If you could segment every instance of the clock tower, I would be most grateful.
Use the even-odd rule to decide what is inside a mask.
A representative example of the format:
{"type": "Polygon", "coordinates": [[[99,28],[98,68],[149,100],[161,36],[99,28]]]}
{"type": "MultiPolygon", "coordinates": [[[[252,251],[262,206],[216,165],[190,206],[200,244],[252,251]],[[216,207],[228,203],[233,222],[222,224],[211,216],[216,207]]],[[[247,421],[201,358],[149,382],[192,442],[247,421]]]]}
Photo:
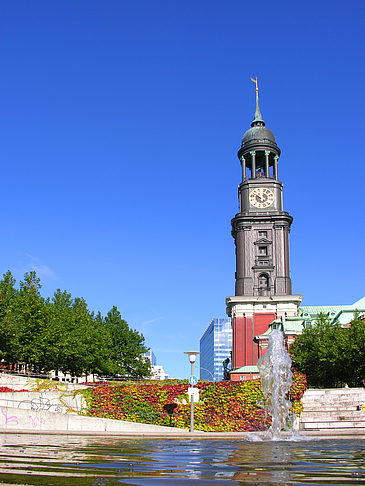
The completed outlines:
{"type": "Polygon", "coordinates": [[[227,313],[232,319],[233,334],[232,353],[232,371],[231,376],[233,380],[252,378],[259,353],[259,347],[255,340],[255,336],[264,333],[274,319],[287,316],[296,316],[302,296],[292,295],[289,256],[289,233],[293,218],[283,208],[283,185],[278,176],[278,163],[281,152],[271,131],[265,125],[260,112],[257,79],[256,80],[256,107],[254,119],[249,130],[244,134],[238,155],[242,168],[242,181],[238,187],[239,211],[232,220],[232,235],[235,241],[236,253],[235,295],[226,299],[227,313]]]}

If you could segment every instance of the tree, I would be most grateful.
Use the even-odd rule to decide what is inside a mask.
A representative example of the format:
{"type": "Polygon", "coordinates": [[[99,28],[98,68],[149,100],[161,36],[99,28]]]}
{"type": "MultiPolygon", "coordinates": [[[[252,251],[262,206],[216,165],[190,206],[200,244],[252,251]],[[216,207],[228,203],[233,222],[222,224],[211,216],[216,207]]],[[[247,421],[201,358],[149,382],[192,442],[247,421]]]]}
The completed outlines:
{"type": "Polygon", "coordinates": [[[46,322],[42,330],[43,354],[43,368],[47,371],[54,370],[57,377],[59,371],[68,372],[69,368],[68,363],[72,345],[69,341],[69,335],[72,331],[73,327],[73,301],[71,295],[66,291],[62,291],[58,289],[51,300],[46,300],[46,322]]]}
{"type": "Polygon", "coordinates": [[[2,279],[0,282],[0,359],[4,360],[6,364],[14,364],[14,350],[16,347],[16,328],[12,319],[10,317],[10,311],[17,294],[17,290],[14,288],[16,281],[9,270],[4,274],[2,279]]]}
{"type": "Polygon", "coordinates": [[[114,364],[114,373],[134,379],[142,378],[150,375],[150,365],[149,361],[143,358],[143,354],[148,350],[144,345],[144,338],[140,333],[135,330],[130,329],[126,321],[122,319],[121,314],[115,306],[108,313],[104,320],[107,329],[111,336],[112,344],[110,351],[111,358],[114,364]]]}
{"type": "Polygon", "coordinates": [[[41,367],[42,357],[42,353],[41,330],[45,320],[45,302],[40,293],[41,286],[40,281],[35,272],[30,272],[24,274],[24,280],[20,282],[20,288],[11,302],[7,316],[7,320],[9,327],[13,333],[11,356],[11,362],[21,362],[26,363],[38,371],[41,367]]]}
{"type": "Polygon", "coordinates": [[[43,353],[43,368],[48,371],[54,370],[57,376],[59,371],[76,376],[91,374],[110,373],[113,368],[109,353],[111,342],[111,338],[101,317],[96,317],[90,312],[84,299],[78,298],[73,299],[70,293],[58,289],[51,300],[46,301],[47,317],[42,333],[43,353]]]}
{"type": "Polygon", "coordinates": [[[322,314],[311,328],[305,329],[290,347],[290,352],[295,370],[306,373],[309,386],[328,387],[336,387],[346,383],[350,386],[358,386],[365,377],[365,321],[357,315],[347,328],[342,328],[338,322],[332,324],[328,317],[322,314]]]}
{"type": "Polygon", "coordinates": [[[109,375],[115,374],[116,368],[112,355],[110,351],[113,345],[112,336],[100,311],[94,318],[95,329],[94,334],[96,338],[96,348],[93,355],[92,367],[90,368],[90,372],[93,373],[109,375]]]}
{"type": "Polygon", "coordinates": [[[104,324],[100,319],[96,319],[93,313],[89,311],[85,300],[81,298],[75,298],[73,304],[73,328],[68,338],[72,350],[69,358],[69,370],[74,376],[82,374],[96,374],[110,373],[113,369],[111,354],[110,349],[112,345],[111,337],[104,324]]]}
{"type": "Polygon", "coordinates": [[[19,289],[15,290],[15,280],[9,271],[0,282],[0,358],[8,364],[25,363],[35,371],[60,371],[76,376],[84,374],[118,374],[131,378],[141,378],[150,374],[150,365],[142,356],[146,350],[143,335],[129,328],[115,306],[104,319],[99,312],[96,316],[88,308],[86,301],[81,298],[74,298],[66,291],[57,290],[52,299],[45,300],[40,293],[40,281],[35,272],[26,273],[19,289]]]}
{"type": "Polygon", "coordinates": [[[361,317],[358,312],[356,312],[354,318],[351,322],[349,327],[343,330],[345,335],[344,346],[344,353],[347,365],[344,368],[344,381],[350,386],[357,386],[362,385],[365,378],[365,316],[361,317]]]}

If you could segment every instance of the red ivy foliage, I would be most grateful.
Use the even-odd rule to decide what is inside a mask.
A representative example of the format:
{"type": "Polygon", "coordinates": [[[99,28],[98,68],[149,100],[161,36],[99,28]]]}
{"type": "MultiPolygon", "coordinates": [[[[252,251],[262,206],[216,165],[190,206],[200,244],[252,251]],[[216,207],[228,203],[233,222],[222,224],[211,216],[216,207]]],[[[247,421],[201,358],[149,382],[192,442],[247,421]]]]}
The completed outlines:
{"type": "Polygon", "coordinates": [[[15,390],[11,388],[9,388],[5,386],[1,387],[0,388],[0,392],[28,392],[30,391],[26,389],[16,390],[15,390]]]}
{"type": "Polygon", "coordinates": [[[298,372],[294,370],[292,380],[293,378],[293,383],[290,390],[290,397],[291,401],[296,400],[300,400],[303,396],[304,393],[307,388],[307,382],[306,375],[298,372]]]}
{"type": "MultiPolygon", "coordinates": [[[[104,384],[87,390],[88,404],[88,415],[109,418],[160,425],[172,425],[181,428],[188,428],[190,421],[190,408],[187,392],[189,385],[185,382],[173,384],[138,382],[123,384],[104,384]],[[170,402],[178,404],[171,418],[162,407],[170,402]]],[[[268,429],[272,420],[267,414],[264,407],[264,399],[260,385],[260,379],[242,382],[236,382],[224,381],[215,383],[207,382],[199,382],[197,386],[200,392],[200,401],[195,404],[195,429],[206,431],[255,431],[268,429]]],[[[304,375],[294,371],[293,378],[293,384],[290,391],[290,398],[292,402],[292,410],[297,413],[301,413],[301,404],[300,400],[306,389],[306,379],[304,375]]]]}

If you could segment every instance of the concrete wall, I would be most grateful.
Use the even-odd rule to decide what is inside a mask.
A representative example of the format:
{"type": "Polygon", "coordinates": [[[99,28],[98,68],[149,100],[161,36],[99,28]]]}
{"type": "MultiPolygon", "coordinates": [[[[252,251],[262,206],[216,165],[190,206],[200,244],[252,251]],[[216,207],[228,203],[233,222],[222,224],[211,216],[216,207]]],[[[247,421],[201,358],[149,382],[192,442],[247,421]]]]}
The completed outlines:
{"type": "MultiPolygon", "coordinates": [[[[16,390],[20,390],[25,389],[30,390],[34,389],[37,385],[37,380],[34,378],[22,376],[14,375],[6,373],[0,373],[0,386],[5,386],[12,389],[16,390]]],[[[87,385],[79,384],[68,383],[46,380],[40,380],[40,382],[48,382],[48,386],[53,388],[54,390],[65,391],[70,391],[80,389],[84,389],[88,387],[87,385]]]]}
{"type": "Polygon", "coordinates": [[[4,392],[0,393],[0,407],[6,407],[35,410],[42,410],[57,413],[75,413],[79,412],[86,407],[86,401],[83,395],[59,391],[49,391],[45,392],[4,392]]]}
{"type": "MultiPolygon", "coordinates": [[[[77,385],[69,384],[66,390],[66,385],[55,382],[55,386],[62,389],[57,391],[46,390],[41,392],[30,391],[22,392],[0,392],[0,433],[12,430],[22,432],[26,431],[59,433],[92,432],[148,433],[182,435],[188,432],[184,429],[144,424],[118,420],[83,416],[77,414],[86,407],[86,401],[81,395],[72,393],[76,389],[87,388],[83,385],[77,385]]],[[[6,386],[15,390],[26,389],[33,389],[36,383],[34,379],[1,373],[0,378],[0,386],[6,386]]]]}
{"type": "Polygon", "coordinates": [[[186,435],[186,430],[176,428],[129,422],[118,420],[88,417],[71,414],[54,413],[42,410],[31,410],[9,407],[0,406],[0,432],[5,432],[10,430],[55,432],[122,432],[150,433],[175,434],[186,435]]]}

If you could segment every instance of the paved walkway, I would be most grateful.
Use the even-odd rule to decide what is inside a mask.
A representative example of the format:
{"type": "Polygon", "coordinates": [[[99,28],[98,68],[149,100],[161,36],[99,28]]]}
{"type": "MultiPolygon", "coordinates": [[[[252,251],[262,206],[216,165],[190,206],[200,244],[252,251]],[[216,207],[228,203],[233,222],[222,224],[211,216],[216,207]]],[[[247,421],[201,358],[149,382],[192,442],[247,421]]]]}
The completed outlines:
{"type": "MultiPolygon", "coordinates": [[[[263,438],[264,432],[207,432],[195,431],[192,433],[185,429],[177,429],[176,433],[173,429],[167,433],[155,432],[141,432],[136,431],[132,432],[113,432],[85,431],[45,430],[47,431],[37,430],[12,429],[10,430],[0,430],[0,434],[46,435],[88,436],[97,437],[109,437],[132,438],[137,438],[182,439],[223,439],[252,440],[252,436],[258,436],[263,438]]],[[[343,429],[341,432],[337,431],[308,431],[297,436],[295,440],[334,439],[365,439],[365,434],[360,432],[356,432],[352,429],[343,429]]],[[[283,438],[289,437],[289,434],[283,434],[283,438]]]]}

